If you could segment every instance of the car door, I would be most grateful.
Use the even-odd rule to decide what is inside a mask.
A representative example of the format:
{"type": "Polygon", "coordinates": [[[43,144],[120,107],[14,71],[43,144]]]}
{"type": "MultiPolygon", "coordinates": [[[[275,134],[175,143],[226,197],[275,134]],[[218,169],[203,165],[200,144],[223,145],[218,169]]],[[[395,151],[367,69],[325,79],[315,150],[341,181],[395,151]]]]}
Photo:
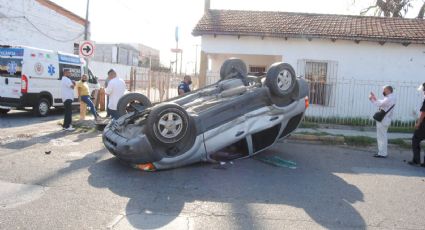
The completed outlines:
{"type": "Polygon", "coordinates": [[[0,48],[0,97],[18,99],[21,97],[21,81],[23,58],[23,54],[24,50],[20,48],[0,48]]]}
{"type": "Polygon", "coordinates": [[[226,147],[238,142],[246,137],[247,131],[246,123],[246,119],[245,114],[233,120],[215,128],[204,133],[204,140],[205,146],[207,153],[213,153],[221,150],[226,147]]]}

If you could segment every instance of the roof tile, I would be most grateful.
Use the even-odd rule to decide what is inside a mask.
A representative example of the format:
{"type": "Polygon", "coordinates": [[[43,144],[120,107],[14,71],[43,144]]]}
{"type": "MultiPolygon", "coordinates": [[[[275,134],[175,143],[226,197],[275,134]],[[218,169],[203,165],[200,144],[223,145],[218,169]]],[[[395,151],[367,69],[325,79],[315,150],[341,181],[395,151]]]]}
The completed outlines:
{"type": "Polygon", "coordinates": [[[393,18],[362,16],[357,16],[322,14],[298,13],[265,11],[216,10],[208,10],[200,20],[192,32],[196,36],[209,34],[226,35],[245,35],[279,37],[297,37],[320,38],[351,40],[385,41],[402,43],[407,42],[425,44],[425,20],[421,19],[413,19],[393,18]]]}

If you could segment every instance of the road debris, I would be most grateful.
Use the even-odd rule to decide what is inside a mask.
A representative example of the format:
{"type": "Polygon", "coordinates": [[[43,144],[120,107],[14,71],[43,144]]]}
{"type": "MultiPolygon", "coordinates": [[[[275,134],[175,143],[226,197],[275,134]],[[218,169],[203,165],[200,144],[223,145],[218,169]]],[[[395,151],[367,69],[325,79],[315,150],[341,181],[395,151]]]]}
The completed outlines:
{"type": "Polygon", "coordinates": [[[278,167],[284,167],[292,169],[296,169],[297,167],[296,163],[292,161],[285,160],[277,156],[268,157],[262,156],[257,156],[253,158],[257,160],[258,160],[264,163],[265,163],[278,167]]]}

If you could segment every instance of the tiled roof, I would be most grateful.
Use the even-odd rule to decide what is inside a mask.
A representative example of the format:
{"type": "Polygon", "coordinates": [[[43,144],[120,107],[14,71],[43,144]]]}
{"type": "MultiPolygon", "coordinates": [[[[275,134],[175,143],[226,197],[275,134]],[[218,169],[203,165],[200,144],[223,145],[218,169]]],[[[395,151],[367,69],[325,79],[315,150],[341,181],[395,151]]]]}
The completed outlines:
{"type": "Polygon", "coordinates": [[[204,35],[228,35],[276,37],[317,38],[336,39],[366,41],[390,42],[405,43],[418,43],[425,44],[425,20],[421,19],[410,19],[340,15],[322,14],[298,13],[261,11],[247,11],[225,10],[208,10],[200,20],[193,31],[193,35],[197,36],[204,35]]]}

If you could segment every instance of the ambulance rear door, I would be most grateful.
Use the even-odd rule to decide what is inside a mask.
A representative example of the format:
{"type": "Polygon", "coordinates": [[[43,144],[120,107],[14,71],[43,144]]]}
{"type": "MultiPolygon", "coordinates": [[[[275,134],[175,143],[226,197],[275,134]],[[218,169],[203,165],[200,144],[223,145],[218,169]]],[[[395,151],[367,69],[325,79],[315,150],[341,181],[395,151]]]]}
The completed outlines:
{"type": "Polygon", "coordinates": [[[0,98],[20,99],[21,95],[21,82],[22,68],[24,49],[22,48],[4,48],[0,47],[0,98]]]}

